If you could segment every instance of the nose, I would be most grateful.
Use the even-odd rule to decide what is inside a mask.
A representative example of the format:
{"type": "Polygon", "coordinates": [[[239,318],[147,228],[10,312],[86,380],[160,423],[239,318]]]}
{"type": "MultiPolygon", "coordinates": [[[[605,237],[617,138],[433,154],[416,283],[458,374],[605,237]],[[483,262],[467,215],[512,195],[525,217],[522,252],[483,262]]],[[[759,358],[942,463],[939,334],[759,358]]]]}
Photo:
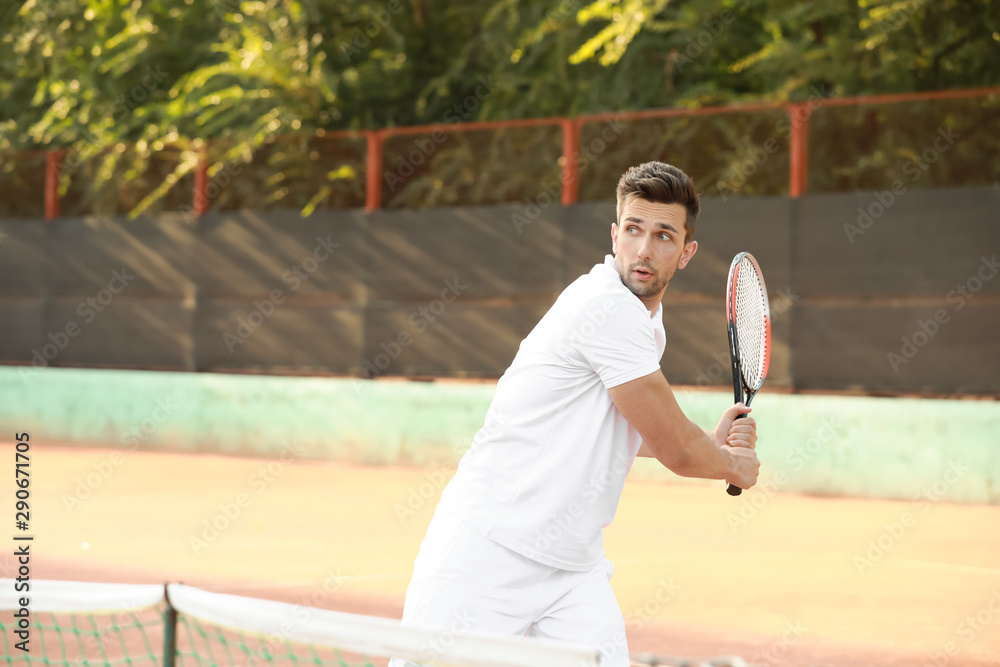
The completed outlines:
{"type": "Polygon", "coordinates": [[[638,249],[638,257],[642,259],[650,259],[651,257],[653,242],[651,236],[647,235],[643,239],[642,243],[638,249]]]}

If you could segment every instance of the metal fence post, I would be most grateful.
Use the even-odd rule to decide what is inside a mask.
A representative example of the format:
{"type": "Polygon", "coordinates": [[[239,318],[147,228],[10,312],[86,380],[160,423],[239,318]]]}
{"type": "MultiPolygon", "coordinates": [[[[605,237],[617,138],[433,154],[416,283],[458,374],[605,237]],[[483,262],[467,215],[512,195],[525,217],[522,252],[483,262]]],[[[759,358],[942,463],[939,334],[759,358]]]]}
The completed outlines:
{"type": "Polygon", "coordinates": [[[60,211],[60,200],[58,191],[61,168],[61,162],[67,152],[64,150],[46,151],[45,207],[45,219],[50,220],[59,217],[60,211]]]}
{"type": "Polygon", "coordinates": [[[579,176],[577,158],[579,151],[579,136],[580,124],[579,119],[562,118],[560,122],[562,127],[563,143],[562,160],[562,205],[567,206],[577,203],[578,193],[578,180],[579,176]]]}
{"type": "Polygon", "coordinates": [[[808,180],[808,142],[809,120],[811,109],[808,104],[792,104],[787,107],[791,122],[790,151],[789,196],[793,198],[799,197],[806,193],[808,180]]]}
{"type": "Polygon", "coordinates": [[[365,210],[370,211],[381,209],[382,188],[381,190],[382,153],[383,136],[381,132],[376,130],[370,130],[366,132],[367,146],[367,154],[366,203],[365,210]]]}
{"type": "Polygon", "coordinates": [[[208,199],[207,195],[208,177],[208,148],[207,143],[200,150],[199,161],[194,174],[193,213],[195,217],[200,216],[208,210],[208,199]]]}

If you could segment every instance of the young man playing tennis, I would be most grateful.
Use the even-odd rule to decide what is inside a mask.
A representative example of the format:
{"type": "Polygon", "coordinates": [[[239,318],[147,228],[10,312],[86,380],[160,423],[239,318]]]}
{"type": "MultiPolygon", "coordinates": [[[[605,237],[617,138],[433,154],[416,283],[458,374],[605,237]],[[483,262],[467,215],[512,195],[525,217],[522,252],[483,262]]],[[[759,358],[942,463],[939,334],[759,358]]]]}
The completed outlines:
{"type": "MultiPolygon", "coordinates": [[[[759,465],[754,449],[757,437],[754,418],[734,419],[750,410],[740,403],[725,410],[714,431],[704,431],[684,416],[659,366],[665,343],[661,300],[673,274],[687,265],[699,246],[692,238],[701,205],[690,177],[673,166],[653,161],[627,170],[617,186],[617,221],[611,225],[613,255],[569,285],[522,343],[510,367],[500,379],[484,425],[444,491],[419,552],[405,602],[403,624],[447,629],[456,635],[470,630],[545,637],[600,647],[603,665],[629,666],[624,620],[609,582],[614,568],[603,553],[603,529],[613,519],[626,476],[636,455],[654,457],[679,476],[725,480],[747,490],[756,483],[759,465]]],[[[424,660],[433,659],[435,649],[429,646],[424,660]]],[[[396,659],[390,667],[410,664],[396,659]]]]}

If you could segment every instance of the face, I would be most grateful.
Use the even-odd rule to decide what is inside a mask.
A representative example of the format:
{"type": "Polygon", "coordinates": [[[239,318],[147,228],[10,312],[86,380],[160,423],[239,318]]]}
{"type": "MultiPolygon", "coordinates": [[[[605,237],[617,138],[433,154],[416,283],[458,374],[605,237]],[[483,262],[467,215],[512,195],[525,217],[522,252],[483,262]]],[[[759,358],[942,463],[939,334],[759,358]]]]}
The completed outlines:
{"type": "Polygon", "coordinates": [[[624,207],[620,222],[612,225],[611,234],[617,268],[623,282],[646,306],[647,310],[655,311],[675,271],[685,267],[697,249],[697,241],[685,242],[685,229],[686,209],[680,204],[664,204],[651,202],[636,197],[624,207]]]}

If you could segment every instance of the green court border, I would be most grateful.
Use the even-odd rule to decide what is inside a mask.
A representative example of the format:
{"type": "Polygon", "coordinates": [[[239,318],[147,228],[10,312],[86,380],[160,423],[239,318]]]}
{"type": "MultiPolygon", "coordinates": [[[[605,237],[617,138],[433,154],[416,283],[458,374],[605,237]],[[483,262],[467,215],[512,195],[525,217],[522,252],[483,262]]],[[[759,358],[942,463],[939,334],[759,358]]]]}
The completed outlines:
{"type": "MultiPolygon", "coordinates": [[[[274,458],[291,456],[377,465],[434,465],[457,460],[481,426],[496,383],[428,382],[114,370],[0,367],[0,425],[8,435],[27,430],[35,443],[110,447],[115,449],[223,454],[274,458]]],[[[1000,401],[768,394],[766,388],[752,405],[759,424],[762,471],[758,491],[781,490],[816,494],[911,499],[922,493],[942,501],[1000,504],[1000,401]]],[[[710,429],[731,400],[731,392],[678,390],[678,400],[688,416],[710,429]]],[[[654,461],[640,460],[632,471],[635,478],[676,479],[654,461]]]]}

